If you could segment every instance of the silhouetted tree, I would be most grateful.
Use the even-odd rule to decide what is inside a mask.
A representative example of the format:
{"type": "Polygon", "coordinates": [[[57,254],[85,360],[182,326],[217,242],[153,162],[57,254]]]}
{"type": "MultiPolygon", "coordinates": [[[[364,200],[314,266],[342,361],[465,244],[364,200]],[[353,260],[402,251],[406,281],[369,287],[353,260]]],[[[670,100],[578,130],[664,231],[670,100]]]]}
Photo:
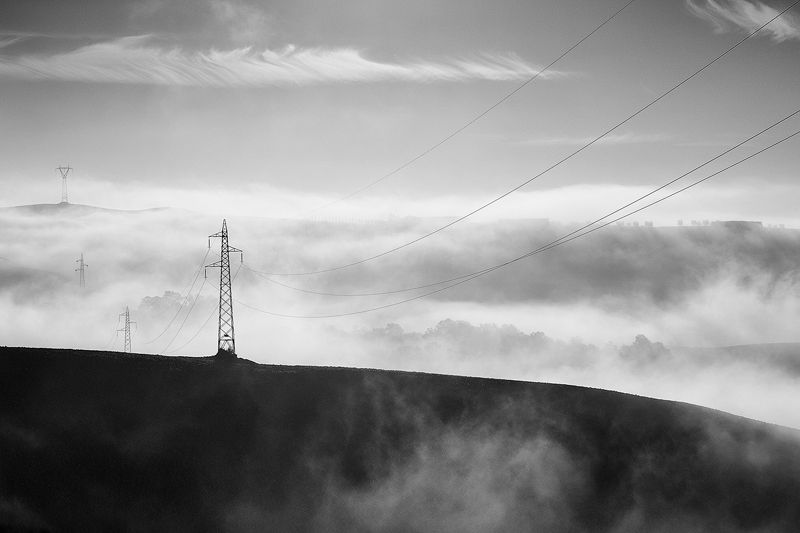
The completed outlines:
{"type": "Polygon", "coordinates": [[[667,357],[671,356],[671,352],[660,342],[652,342],[645,336],[639,333],[631,345],[621,347],[619,353],[622,358],[634,363],[640,364],[662,360],[667,357]]]}

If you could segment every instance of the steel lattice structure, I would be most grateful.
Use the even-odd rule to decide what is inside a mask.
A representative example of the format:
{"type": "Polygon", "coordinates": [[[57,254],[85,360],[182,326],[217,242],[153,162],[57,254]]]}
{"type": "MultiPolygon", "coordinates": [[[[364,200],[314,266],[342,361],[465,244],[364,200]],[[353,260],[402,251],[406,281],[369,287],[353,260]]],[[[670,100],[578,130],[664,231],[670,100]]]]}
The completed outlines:
{"type": "Polygon", "coordinates": [[[220,267],[220,277],[219,290],[220,288],[218,339],[218,356],[236,356],[234,329],[233,306],[230,265],[230,252],[242,254],[242,251],[229,245],[228,234],[226,220],[223,220],[222,231],[209,236],[209,249],[211,237],[221,237],[220,260],[205,267],[220,267]]]}
{"type": "Polygon", "coordinates": [[[131,353],[132,350],[130,324],[136,324],[136,322],[131,322],[130,317],[129,308],[126,306],[125,312],[118,316],[125,316],[124,327],[117,331],[124,331],[124,352],[131,353]]]}
{"type": "Polygon", "coordinates": [[[67,188],[67,176],[70,170],[72,170],[70,166],[64,167],[59,166],[55,169],[61,172],[62,178],[62,196],[61,203],[68,203],[67,188]]]}
{"type": "Polygon", "coordinates": [[[76,260],[76,263],[79,263],[79,268],[75,269],[75,271],[79,272],[79,285],[81,289],[85,289],[85,268],[89,266],[84,262],[83,252],[79,260],[76,260]]]}

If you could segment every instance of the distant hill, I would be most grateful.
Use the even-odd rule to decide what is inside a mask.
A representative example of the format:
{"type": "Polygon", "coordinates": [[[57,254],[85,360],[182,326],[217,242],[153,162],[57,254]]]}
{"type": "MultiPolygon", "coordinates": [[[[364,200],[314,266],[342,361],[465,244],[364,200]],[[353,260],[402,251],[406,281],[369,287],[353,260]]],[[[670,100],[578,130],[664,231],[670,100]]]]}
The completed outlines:
{"type": "Polygon", "coordinates": [[[130,213],[153,212],[162,211],[173,208],[164,207],[160,207],[138,210],[123,210],[106,208],[80,204],[62,203],[53,204],[35,204],[0,208],[0,211],[25,213],[34,214],[55,216],[69,214],[113,213],[130,213]]]}
{"type": "Polygon", "coordinates": [[[671,347],[672,351],[679,354],[691,357],[696,364],[702,366],[704,360],[711,364],[737,361],[748,362],[763,366],[776,367],[789,375],[800,377],[800,343],[778,343],[756,344],[707,348],[703,347],[671,347]]]}
{"type": "Polygon", "coordinates": [[[259,365],[242,359],[228,365],[210,358],[167,357],[53,349],[0,348],[0,527],[20,531],[407,531],[456,532],[800,531],[800,432],[690,405],[572,386],[361,369],[259,365]]]}

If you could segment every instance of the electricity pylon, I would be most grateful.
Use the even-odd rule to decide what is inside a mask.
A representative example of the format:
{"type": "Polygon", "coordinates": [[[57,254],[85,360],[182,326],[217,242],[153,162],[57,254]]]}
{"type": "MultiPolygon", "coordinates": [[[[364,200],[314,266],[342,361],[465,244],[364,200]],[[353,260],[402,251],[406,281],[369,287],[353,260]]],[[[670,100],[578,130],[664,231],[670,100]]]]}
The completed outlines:
{"type": "Polygon", "coordinates": [[[67,188],[67,175],[71,169],[69,166],[65,167],[60,166],[55,169],[61,172],[62,178],[62,196],[61,203],[68,203],[67,188]]]}
{"type": "Polygon", "coordinates": [[[79,272],[79,285],[81,289],[85,289],[85,268],[89,266],[84,262],[83,254],[82,252],[79,260],[76,260],[77,263],[79,263],[79,268],[75,269],[75,271],[79,272]]]}
{"type": "Polygon", "coordinates": [[[131,353],[132,350],[130,324],[138,324],[135,322],[131,322],[130,317],[129,308],[126,306],[125,312],[120,314],[120,317],[125,316],[124,327],[116,331],[124,331],[124,352],[131,353]]]}
{"type": "Polygon", "coordinates": [[[219,309],[218,348],[217,357],[236,358],[234,328],[230,266],[229,252],[237,252],[241,254],[241,261],[243,261],[243,252],[236,248],[229,246],[228,235],[226,220],[223,220],[222,231],[209,236],[209,250],[211,237],[221,237],[220,260],[212,264],[206,266],[206,268],[215,267],[220,267],[220,281],[219,288],[220,292],[219,309]]]}

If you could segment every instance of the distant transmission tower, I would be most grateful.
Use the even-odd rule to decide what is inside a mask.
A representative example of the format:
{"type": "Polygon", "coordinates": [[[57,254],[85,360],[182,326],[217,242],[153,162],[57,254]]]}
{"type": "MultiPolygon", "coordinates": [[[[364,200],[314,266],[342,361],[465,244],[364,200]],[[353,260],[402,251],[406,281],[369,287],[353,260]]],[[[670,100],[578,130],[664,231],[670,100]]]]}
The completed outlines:
{"type": "Polygon", "coordinates": [[[126,306],[125,312],[120,314],[120,317],[125,316],[124,327],[117,331],[124,331],[124,352],[131,353],[132,350],[130,324],[138,324],[135,322],[131,322],[130,317],[129,308],[126,306]]]}
{"type": "Polygon", "coordinates": [[[70,170],[72,170],[70,166],[64,167],[60,166],[55,169],[61,172],[62,178],[62,196],[61,203],[68,203],[67,186],[67,176],[70,170]]]}
{"type": "Polygon", "coordinates": [[[223,220],[222,231],[209,236],[209,249],[211,237],[221,237],[220,260],[206,267],[220,267],[220,282],[219,287],[220,291],[219,310],[218,345],[217,357],[236,358],[234,328],[230,266],[229,252],[237,252],[241,254],[241,258],[243,262],[243,253],[239,249],[229,246],[226,220],[223,220]]]}
{"type": "Polygon", "coordinates": [[[75,271],[79,272],[79,285],[81,289],[85,289],[85,268],[89,266],[84,261],[83,254],[82,252],[79,260],[76,260],[77,263],[79,263],[79,268],[75,269],[75,271]]]}

